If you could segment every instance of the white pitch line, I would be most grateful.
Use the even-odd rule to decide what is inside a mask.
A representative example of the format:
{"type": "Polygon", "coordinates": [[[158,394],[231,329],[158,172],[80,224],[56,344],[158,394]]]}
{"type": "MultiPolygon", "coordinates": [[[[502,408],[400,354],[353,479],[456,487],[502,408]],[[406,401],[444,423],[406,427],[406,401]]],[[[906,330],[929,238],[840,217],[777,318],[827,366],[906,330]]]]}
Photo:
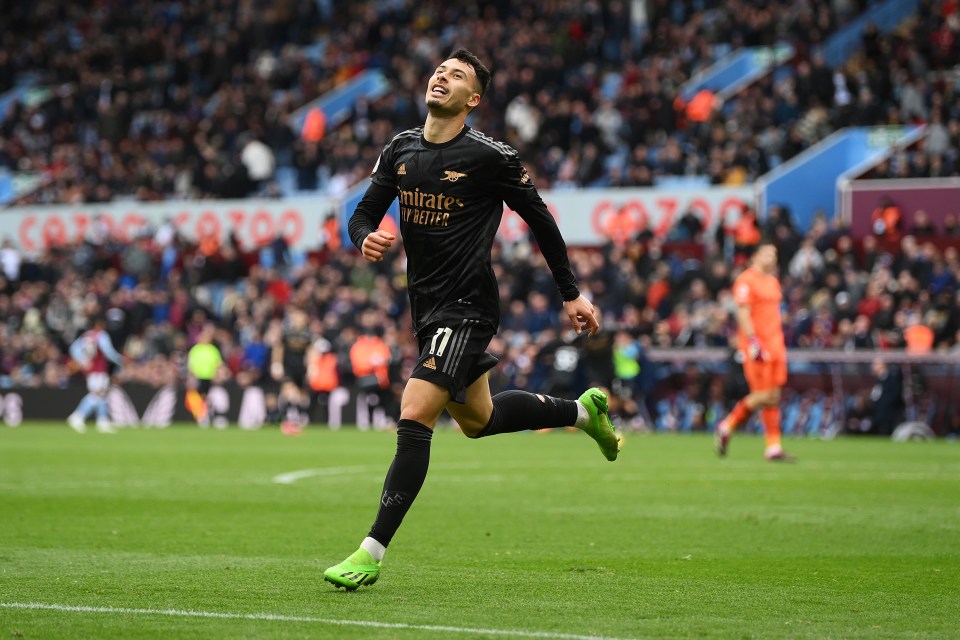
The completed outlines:
{"type": "MultiPolygon", "coordinates": [[[[299,470],[276,475],[270,480],[277,484],[291,484],[302,479],[319,476],[326,477],[333,477],[360,474],[364,473],[381,474],[385,472],[386,467],[367,465],[365,466],[349,466],[316,468],[299,470]]],[[[445,464],[441,463],[432,465],[435,470],[468,470],[481,468],[481,464],[469,462],[470,463],[455,463],[445,464]]]]}
{"type": "Polygon", "coordinates": [[[132,615],[187,617],[197,618],[311,623],[385,629],[429,631],[443,633],[456,633],[497,636],[504,636],[553,640],[629,640],[624,638],[617,638],[605,636],[584,635],[538,631],[474,628],[439,625],[429,625],[336,619],[263,613],[239,613],[217,612],[170,609],[154,609],[84,606],[29,602],[0,602],[0,608],[26,610],[46,610],[76,613],[98,613],[132,615]]]}
{"type": "Polygon", "coordinates": [[[279,484],[291,484],[301,479],[316,476],[334,476],[361,473],[373,470],[368,466],[345,466],[341,467],[318,468],[301,470],[280,474],[273,477],[271,482],[279,484]]]}

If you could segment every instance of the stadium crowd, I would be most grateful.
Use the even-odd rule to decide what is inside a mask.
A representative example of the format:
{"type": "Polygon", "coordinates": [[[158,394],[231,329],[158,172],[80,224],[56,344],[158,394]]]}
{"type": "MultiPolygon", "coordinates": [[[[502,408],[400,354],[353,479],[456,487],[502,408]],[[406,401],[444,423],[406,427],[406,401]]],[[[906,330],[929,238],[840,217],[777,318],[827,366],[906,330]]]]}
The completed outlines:
{"type": "Polygon", "coordinates": [[[296,189],[338,192],[367,175],[381,147],[395,132],[422,122],[422,85],[438,58],[458,44],[467,43],[496,70],[493,91],[473,116],[475,127],[518,148],[541,187],[644,186],[677,176],[733,185],[749,182],[842,126],[928,122],[932,130],[923,148],[895,156],[879,174],[896,176],[959,175],[960,110],[955,99],[958,79],[945,72],[960,60],[960,15],[952,0],[923,0],[918,15],[889,36],[867,29],[861,50],[842,68],[830,69],[815,48],[871,4],[868,0],[650,1],[640,13],[632,3],[556,0],[536,5],[489,1],[454,6],[441,0],[333,3],[308,0],[179,3],[136,0],[119,12],[102,2],[92,11],[62,0],[17,3],[1,17],[0,94],[27,76],[35,78],[35,91],[0,115],[0,167],[40,176],[39,187],[20,197],[19,203],[100,202],[121,198],[155,199],[282,195],[274,174],[278,165],[296,168],[296,189]],[[682,84],[733,47],[790,43],[798,53],[784,73],[762,79],[733,99],[696,114],[680,98],[682,84]],[[286,125],[291,112],[366,68],[381,68],[393,85],[386,97],[358,102],[348,120],[318,138],[302,139],[286,125]]]}
{"type": "MultiPolygon", "coordinates": [[[[392,378],[399,381],[417,359],[406,300],[404,254],[374,266],[334,242],[306,256],[292,255],[281,238],[255,252],[240,252],[235,243],[194,245],[185,241],[167,224],[129,243],[120,243],[95,224],[82,244],[26,255],[7,241],[0,251],[0,386],[66,385],[72,372],[65,348],[97,316],[105,317],[114,342],[128,359],[119,379],[158,385],[184,379],[184,355],[208,319],[218,326],[216,341],[227,365],[222,375],[243,385],[270,382],[270,352],[282,338],[291,307],[306,310],[311,335],[325,340],[338,359],[344,381],[351,379],[350,349],[360,334],[376,333],[392,348],[392,378]]],[[[819,219],[806,235],[797,231],[785,210],[778,207],[757,231],[778,239],[785,305],[784,324],[789,347],[839,350],[906,348],[912,326],[928,327],[932,350],[960,351],[960,253],[955,245],[939,250],[931,237],[904,235],[897,250],[887,252],[873,235],[855,243],[842,226],[819,219]]],[[[587,374],[608,385],[616,378],[632,386],[652,383],[634,364],[648,346],[728,346],[734,331],[730,283],[743,264],[743,247],[721,228],[714,234],[700,234],[691,242],[705,247],[704,259],[684,258],[668,239],[643,234],[602,249],[572,249],[572,263],[582,287],[602,311],[607,338],[587,344],[587,374]]],[[[556,287],[535,248],[525,241],[496,247],[494,262],[502,293],[502,329],[490,348],[502,359],[494,384],[500,388],[523,387],[547,391],[575,384],[554,361],[557,349],[575,340],[559,323],[556,287]]]]}
{"type": "MultiPolygon", "coordinates": [[[[649,1],[643,19],[631,14],[632,3],[558,0],[532,4],[491,1],[458,6],[436,0],[334,3],[311,0],[166,2],[135,0],[117,12],[108,1],[90,9],[59,0],[14,3],[0,18],[0,94],[31,76],[36,88],[0,115],[0,168],[40,175],[39,185],[14,204],[279,196],[275,167],[294,166],[299,189],[337,192],[367,176],[382,145],[398,130],[422,123],[422,83],[444,52],[465,42],[495,68],[494,89],[473,116],[472,125],[517,147],[540,188],[649,185],[677,176],[724,184],[746,184],[842,126],[925,122],[930,133],[919,146],[896,154],[870,174],[876,178],[960,175],[960,105],[957,79],[946,71],[960,60],[960,16],[953,0],[923,0],[918,15],[889,36],[867,29],[861,50],[841,69],[829,69],[815,48],[870,4],[867,0],[649,1]],[[773,44],[788,41],[798,51],[787,72],[762,79],[734,98],[699,115],[679,99],[681,85],[732,47],[773,44]],[[309,141],[286,125],[291,112],[366,68],[381,68],[393,85],[387,96],[357,104],[347,121],[309,141]]],[[[214,320],[224,360],[223,379],[242,384],[271,384],[271,353],[286,333],[290,307],[306,309],[316,348],[336,357],[341,378],[358,377],[349,350],[360,334],[378,334],[391,349],[391,379],[402,380],[416,357],[409,325],[402,254],[373,267],[331,242],[304,259],[287,251],[281,240],[248,254],[232,243],[192,246],[167,225],[124,245],[95,223],[81,244],[28,255],[7,241],[0,251],[0,386],[64,386],[74,374],[65,347],[95,317],[102,315],[127,360],[118,379],[159,385],[185,379],[185,354],[207,320],[214,320]]],[[[788,210],[774,206],[757,230],[779,244],[788,343],[795,348],[903,349],[914,327],[927,327],[934,350],[960,350],[960,261],[956,247],[930,242],[921,226],[891,244],[871,237],[856,242],[839,223],[818,219],[807,233],[794,228],[788,210]]],[[[655,380],[642,355],[649,346],[728,346],[732,333],[730,282],[742,264],[743,248],[732,234],[705,234],[688,216],[668,237],[619,237],[602,249],[573,249],[571,258],[581,284],[603,312],[606,336],[580,350],[588,360],[580,375],[644,393],[655,380]],[[673,249],[676,241],[702,246],[695,259],[673,249]]],[[[552,281],[529,242],[498,246],[494,259],[503,297],[503,328],[490,347],[501,359],[493,385],[560,393],[579,384],[560,353],[575,338],[556,327],[558,302],[552,281]]]]}

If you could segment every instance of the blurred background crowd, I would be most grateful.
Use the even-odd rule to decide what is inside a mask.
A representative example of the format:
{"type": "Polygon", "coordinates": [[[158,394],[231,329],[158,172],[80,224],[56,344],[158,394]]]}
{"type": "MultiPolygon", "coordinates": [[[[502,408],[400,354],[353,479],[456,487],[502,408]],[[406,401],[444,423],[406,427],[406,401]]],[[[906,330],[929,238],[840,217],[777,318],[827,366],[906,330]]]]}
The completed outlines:
{"type": "Polygon", "coordinates": [[[196,2],[132,1],[83,3],[14,0],[0,18],[0,95],[27,76],[39,87],[0,114],[0,167],[39,175],[39,187],[20,197],[19,204],[288,195],[290,191],[338,194],[368,174],[381,148],[398,131],[422,123],[424,82],[440,58],[464,42],[495,70],[493,90],[470,120],[475,127],[518,148],[540,188],[652,185],[679,178],[715,184],[746,184],[843,126],[926,122],[932,129],[922,147],[895,155],[874,174],[895,177],[960,175],[960,108],[956,99],[960,75],[951,70],[960,62],[960,17],[955,0],[921,0],[919,13],[890,35],[867,28],[859,51],[841,68],[829,68],[816,48],[870,4],[869,0],[650,0],[646,2],[553,0],[535,4],[494,0],[459,4],[433,0],[370,0],[345,3],[326,0],[200,0],[196,2]],[[679,91],[684,82],[734,48],[788,42],[797,52],[786,73],[771,74],[724,103],[685,104],[679,91]],[[286,125],[291,112],[366,69],[382,69],[392,87],[381,99],[357,102],[344,122],[317,139],[304,140],[286,125]]]}
{"type": "MultiPolygon", "coordinates": [[[[868,0],[699,0],[502,2],[265,0],[132,1],[80,3],[36,0],[10,2],[0,20],[0,95],[28,76],[38,88],[0,113],[0,169],[37,174],[37,186],[12,204],[84,203],[289,195],[291,191],[338,195],[368,175],[382,147],[398,131],[422,123],[424,79],[451,48],[465,43],[494,69],[494,86],[471,119],[472,126],[516,146],[540,189],[654,185],[677,179],[709,184],[746,184],[844,125],[926,123],[931,131],[921,144],[896,154],[872,172],[873,177],[960,176],[960,9],[956,0],[922,0],[918,14],[890,36],[867,29],[858,52],[841,68],[829,68],[814,48],[870,4],[868,0]],[[795,46],[790,72],[762,79],[731,100],[700,112],[680,98],[680,85],[733,48],[782,42],[795,46]],[[369,67],[381,69],[393,86],[383,98],[356,104],[345,121],[318,139],[306,139],[286,124],[294,110],[369,67]],[[629,16],[644,9],[642,25],[629,16]],[[277,176],[294,174],[292,186],[277,176]]],[[[729,286],[743,264],[743,246],[764,236],[778,241],[787,339],[791,347],[847,350],[905,348],[915,325],[928,328],[930,350],[960,350],[960,242],[942,243],[957,227],[929,228],[916,212],[905,212],[898,235],[855,239],[840,223],[819,218],[807,232],[795,228],[788,207],[779,205],[732,228],[706,233],[691,213],[666,236],[613,237],[604,248],[573,248],[570,256],[581,286],[601,308],[606,334],[591,345],[580,345],[558,322],[559,298],[532,241],[496,246],[494,263],[501,285],[503,324],[490,349],[501,358],[493,386],[559,393],[578,384],[561,353],[573,343],[586,362],[579,375],[644,392],[655,380],[654,367],[641,365],[643,351],[656,346],[729,346],[734,329],[729,286]]],[[[400,383],[416,359],[405,289],[403,255],[372,266],[328,235],[307,256],[290,252],[282,239],[249,252],[232,242],[196,247],[166,224],[124,244],[95,222],[79,244],[26,254],[8,241],[0,250],[0,386],[66,385],[72,374],[65,348],[96,316],[105,316],[116,346],[129,358],[120,380],[162,384],[184,378],[184,357],[206,320],[215,321],[227,378],[245,386],[271,380],[270,353],[290,329],[290,308],[304,309],[314,342],[310,355],[334,354],[342,380],[360,376],[349,352],[360,335],[375,336],[391,349],[391,380],[400,383]]]]}
{"type": "MultiPolygon", "coordinates": [[[[302,329],[291,322],[291,309],[303,309],[314,344],[302,354],[307,359],[330,353],[336,358],[336,383],[349,384],[369,372],[352,350],[362,334],[388,347],[391,385],[402,383],[416,361],[417,349],[412,333],[405,287],[405,259],[402,251],[373,266],[350,248],[323,246],[307,255],[292,254],[281,237],[258,251],[243,251],[232,241],[212,248],[186,242],[166,225],[127,244],[93,233],[82,244],[24,256],[8,243],[0,253],[4,269],[0,281],[0,386],[65,386],[73,373],[65,347],[98,316],[104,317],[115,345],[129,360],[119,373],[119,380],[158,385],[185,379],[184,356],[208,320],[218,325],[216,340],[226,363],[220,379],[245,385],[271,383],[271,355],[287,334],[302,329]]],[[[522,388],[562,395],[590,382],[621,385],[627,396],[643,396],[657,382],[658,372],[642,355],[652,347],[728,347],[735,333],[730,285],[745,263],[743,247],[722,231],[679,244],[642,234],[624,243],[571,251],[571,261],[582,289],[600,308],[605,330],[599,339],[582,341],[561,324],[557,289],[532,241],[495,245],[494,267],[501,284],[502,328],[489,349],[502,360],[492,380],[495,389],[522,388]],[[683,255],[693,246],[704,250],[701,259],[683,255]]],[[[844,228],[819,219],[808,234],[799,233],[781,208],[757,231],[779,240],[785,333],[789,347],[844,350],[895,349],[960,352],[960,255],[956,243],[941,250],[932,236],[905,235],[892,252],[873,236],[855,244],[844,228]]]]}

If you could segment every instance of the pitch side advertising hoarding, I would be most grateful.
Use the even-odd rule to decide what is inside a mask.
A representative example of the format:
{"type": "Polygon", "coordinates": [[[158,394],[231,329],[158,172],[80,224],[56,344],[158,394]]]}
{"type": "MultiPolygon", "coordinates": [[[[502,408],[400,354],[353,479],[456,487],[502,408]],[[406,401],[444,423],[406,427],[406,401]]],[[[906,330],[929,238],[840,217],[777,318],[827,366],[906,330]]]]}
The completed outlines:
{"type": "MultiPolygon", "coordinates": [[[[318,248],[324,220],[333,213],[338,216],[343,228],[353,209],[342,201],[325,197],[306,197],[276,200],[182,201],[155,203],[121,202],[102,204],[19,207],[6,210],[0,216],[0,239],[8,239],[25,251],[40,251],[52,246],[73,244],[87,237],[94,225],[106,225],[120,241],[127,242],[169,220],[190,241],[211,233],[224,238],[234,232],[244,250],[257,249],[282,234],[294,250],[307,251],[318,248]]],[[[659,236],[665,236],[687,210],[693,210],[709,232],[722,218],[728,226],[736,221],[744,207],[753,204],[752,186],[681,189],[602,189],[540,192],[555,217],[568,244],[572,246],[596,246],[605,243],[608,219],[620,215],[620,228],[632,233],[648,230],[659,236]]],[[[526,233],[526,226],[516,213],[506,209],[498,236],[508,241],[520,238],[526,233]]]]}

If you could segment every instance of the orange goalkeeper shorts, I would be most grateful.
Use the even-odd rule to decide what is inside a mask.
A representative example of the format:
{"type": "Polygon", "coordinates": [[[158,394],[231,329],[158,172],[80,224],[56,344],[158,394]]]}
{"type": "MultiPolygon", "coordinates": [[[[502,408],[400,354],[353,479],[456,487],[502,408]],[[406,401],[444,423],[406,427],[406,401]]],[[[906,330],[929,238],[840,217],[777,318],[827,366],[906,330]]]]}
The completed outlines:
{"type": "Polygon", "coordinates": [[[787,379],[787,364],[785,358],[779,358],[760,362],[748,359],[743,364],[744,375],[751,391],[766,391],[785,386],[787,379]]]}

